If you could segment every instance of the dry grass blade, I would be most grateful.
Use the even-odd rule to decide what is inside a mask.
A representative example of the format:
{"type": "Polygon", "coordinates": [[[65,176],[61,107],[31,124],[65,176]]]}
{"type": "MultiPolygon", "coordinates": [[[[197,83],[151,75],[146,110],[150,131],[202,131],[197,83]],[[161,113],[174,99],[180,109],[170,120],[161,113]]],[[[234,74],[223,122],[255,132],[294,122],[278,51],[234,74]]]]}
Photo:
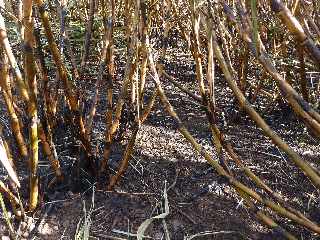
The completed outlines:
{"type": "Polygon", "coordinates": [[[144,238],[144,234],[147,229],[152,222],[156,220],[161,220],[166,218],[169,214],[170,213],[169,208],[168,196],[167,193],[166,185],[165,183],[164,194],[163,192],[164,206],[164,212],[160,214],[150,218],[144,221],[139,227],[137,231],[137,238],[138,240],[142,240],[144,238]]]}
{"type": "Polygon", "coordinates": [[[185,238],[185,240],[199,239],[199,237],[210,236],[218,235],[227,234],[232,234],[236,232],[232,231],[221,231],[217,232],[207,231],[205,232],[201,232],[190,236],[185,238]]]}
{"type": "Polygon", "coordinates": [[[2,194],[0,192],[0,203],[3,214],[9,231],[10,235],[14,240],[16,235],[16,234],[13,227],[11,221],[10,223],[10,219],[6,208],[3,200],[2,194]]]}
{"type": "Polygon", "coordinates": [[[20,187],[20,183],[18,179],[18,177],[15,170],[13,168],[8,158],[5,147],[4,146],[3,141],[0,135],[0,160],[3,166],[6,170],[10,178],[15,184],[19,189],[20,187]]]}
{"type": "Polygon", "coordinates": [[[91,216],[94,210],[95,203],[94,205],[95,199],[95,188],[93,185],[93,191],[92,195],[91,204],[89,211],[87,212],[85,201],[83,201],[83,209],[84,217],[81,219],[80,220],[77,226],[76,232],[74,238],[76,240],[89,240],[90,236],[90,230],[92,222],[92,218],[91,216]]]}

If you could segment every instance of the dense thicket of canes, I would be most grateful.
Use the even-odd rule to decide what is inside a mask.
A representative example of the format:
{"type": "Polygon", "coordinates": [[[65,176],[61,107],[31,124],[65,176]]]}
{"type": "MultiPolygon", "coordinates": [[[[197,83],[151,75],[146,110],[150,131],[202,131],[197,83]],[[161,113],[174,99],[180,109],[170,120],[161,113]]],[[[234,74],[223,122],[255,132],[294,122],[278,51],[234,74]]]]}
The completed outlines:
{"type": "Polygon", "coordinates": [[[190,145],[204,157],[220,177],[236,191],[252,214],[268,227],[277,231],[288,239],[298,239],[288,231],[287,226],[280,226],[275,219],[277,215],[316,234],[320,234],[320,226],[301,211],[295,208],[244,163],[217,124],[221,110],[218,106],[215,94],[217,77],[231,90],[238,108],[247,115],[308,179],[311,186],[319,190],[320,184],[319,165],[314,166],[307,162],[274,131],[254,107],[259,95],[263,95],[271,107],[279,101],[289,106],[315,140],[320,138],[320,121],[319,106],[320,83],[310,84],[306,72],[320,71],[320,1],[278,0],[266,1],[164,0],[160,1],[132,0],[93,0],[82,2],[45,2],[41,0],[12,0],[8,2],[1,1],[0,30],[1,49],[0,82],[3,105],[0,113],[9,116],[10,126],[6,126],[7,135],[15,139],[9,143],[4,135],[0,135],[0,159],[9,177],[5,182],[0,181],[0,190],[10,202],[18,219],[35,210],[39,203],[39,181],[38,164],[40,156],[48,159],[55,174],[49,185],[63,183],[66,173],[56,152],[54,132],[63,123],[71,126],[73,137],[80,142],[80,156],[73,168],[82,169],[103,189],[112,190],[126,170],[135,145],[135,141],[140,127],[148,117],[157,98],[174,121],[175,127],[189,141],[190,145]],[[162,78],[167,79],[202,107],[212,134],[212,141],[218,156],[218,161],[199,144],[187,129],[172,105],[162,85],[162,78]],[[195,65],[195,81],[198,87],[198,93],[192,92],[167,73],[166,68],[170,62],[170,48],[179,41],[191,55],[195,65]],[[108,166],[112,145],[117,143],[117,136],[123,134],[121,124],[131,121],[129,138],[116,174],[111,174],[108,166]],[[106,128],[103,155],[96,150],[95,141],[92,131],[101,93],[106,97],[104,117],[106,128]],[[120,68],[115,60],[115,37],[120,34],[126,54],[120,91],[114,92],[114,82],[120,68]],[[92,58],[99,58],[99,69],[94,72],[95,84],[94,94],[88,101],[84,99],[82,85],[88,74],[88,65],[92,58]],[[76,52],[79,48],[76,35],[68,23],[79,19],[85,27],[80,55],[76,52]],[[26,186],[20,183],[25,167],[29,170],[28,199],[21,199],[19,192],[26,190],[26,186]],[[229,166],[231,160],[248,177],[245,183],[229,166]],[[130,117],[124,115],[128,108],[134,114],[130,117]],[[150,98],[143,97],[146,91],[153,92],[150,98]],[[248,180],[255,184],[255,188],[249,187],[248,180]],[[153,81],[154,85],[146,85],[146,81],[153,81]],[[260,76],[254,76],[251,71],[256,71],[260,76]],[[101,85],[106,86],[100,93],[101,85]],[[154,90],[145,88],[155,86],[154,90]]]}

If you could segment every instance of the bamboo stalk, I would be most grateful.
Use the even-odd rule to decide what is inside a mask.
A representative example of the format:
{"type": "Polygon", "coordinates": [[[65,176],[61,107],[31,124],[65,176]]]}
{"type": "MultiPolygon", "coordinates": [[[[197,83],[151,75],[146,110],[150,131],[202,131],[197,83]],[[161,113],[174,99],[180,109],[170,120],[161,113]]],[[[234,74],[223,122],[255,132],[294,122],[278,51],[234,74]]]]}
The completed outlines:
{"type": "Polygon", "coordinates": [[[201,101],[202,103],[202,98],[199,96],[191,92],[190,90],[183,86],[178,82],[171,76],[162,68],[163,69],[159,69],[161,74],[167,78],[172,84],[178,88],[183,92],[185,93],[196,101],[200,103],[201,101]]]}
{"type": "Polygon", "coordinates": [[[308,37],[305,33],[301,25],[298,20],[294,17],[289,9],[283,4],[281,0],[272,0],[270,1],[271,9],[273,10],[286,26],[290,32],[301,44],[310,54],[315,60],[319,68],[320,66],[320,51],[311,38],[308,37]]]}
{"type": "Polygon", "coordinates": [[[52,98],[50,95],[49,82],[48,74],[48,70],[45,63],[45,59],[40,38],[40,29],[35,29],[34,34],[36,42],[37,49],[38,63],[43,83],[43,86],[42,97],[44,100],[44,105],[46,116],[46,120],[50,126],[54,126],[56,118],[55,114],[56,112],[55,108],[56,109],[53,103],[52,98]]]}
{"type": "Polygon", "coordinates": [[[2,56],[0,68],[1,68],[0,77],[0,81],[1,91],[6,104],[7,109],[9,114],[12,131],[15,137],[15,139],[17,143],[19,151],[22,157],[27,158],[28,154],[28,150],[22,134],[21,129],[20,123],[14,107],[13,102],[12,95],[10,96],[8,87],[6,82],[9,81],[9,76],[7,60],[5,56],[2,56]]]}
{"type": "MultiPolygon", "coordinates": [[[[110,9],[104,9],[104,14],[108,14],[104,18],[105,26],[104,24],[105,31],[103,43],[103,47],[101,55],[98,80],[96,81],[95,92],[92,103],[91,108],[89,112],[89,116],[86,123],[86,128],[88,133],[90,134],[92,125],[93,118],[95,114],[95,110],[98,99],[98,91],[100,84],[103,80],[106,82],[107,90],[106,89],[107,95],[107,109],[106,113],[107,129],[109,129],[112,122],[112,117],[113,89],[114,67],[113,44],[113,33],[115,17],[114,8],[115,8],[114,4],[114,0],[109,1],[110,9]],[[106,75],[103,71],[107,70],[106,75]]],[[[105,4],[102,8],[106,8],[105,4]]]]}
{"type": "Polygon", "coordinates": [[[136,123],[136,125],[133,129],[133,131],[129,141],[127,145],[121,161],[120,166],[116,174],[111,177],[109,184],[107,187],[107,189],[108,191],[113,190],[114,187],[117,183],[122,175],[124,174],[128,167],[130,158],[131,158],[131,155],[134,149],[135,142],[139,128],[139,124],[136,123]]]}
{"type": "Polygon", "coordinates": [[[143,110],[143,112],[141,116],[140,117],[140,121],[139,119],[140,124],[143,124],[147,118],[150,114],[155,102],[158,95],[158,90],[156,89],[155,88],[152,94],[148,103],[143,110]]]}
{"type": "Polygon", "coordinates": [[[39,69],[40,69],[43,82],[43,94],[42,94],[44,101],[44,109],[47,134],[43,128],[43,124],[39,123],[38,127],[39,137],[43,146],[43,149],[55,173],[56,177],[59,181],[63,181],[63,176],[57,154],[55,148],[55,146],[52,140],[52,127],[55,123],[55,113],[54,106],[52,106],[52,100],[49,93],[49,86],[48,71],[46,67],[43,53],[40,38],[39,31],[35,31],[35,37],[37,48],[37,53],[39,64],[39,69]]]}
{"type": "Polygon", "coordinates": [[[1,180],[0,182],[0,192],[4,194],[9,200],[13,202],[16,206],[19,205],[19,200],[10,190],[1,180]]]}
{"type": "Polygon", "coordinates": [[[63,176],[60,165],[59,161],[52,150],[49,143],[48,143],[45,132],[42,126],[42,125],[39,124],[38,128],[39,138],[41,141],[43,148],[44,151],[49,160],[50,163],[53,169],[58,180],[61,181],[63,180],[63,176]]]}
{"type": "Polygon", "coordinates": [[[297,240],[297,238],[293,235],[284,229],[275,222],[272,218],[265,214],[255,206],[255,205],[246,193],[240,190],[241,191],[238,190],[239,195],[244,199],[245,203],[249,209],[253,212],[256,217],[267,226],[274,231],[279,233],[279,235],[281,235],[290,240],[297,240]]]}
{"type": "Polygon", "coordinates": [[[85,39],[84,44],[84,49],[82,57],[80,66],[81,68],[80,72],[83,73],[83,68],[85,67],[89,54],[89,50],[91,42],[91,37],[93,29],[94,16],[95,10],[96,5],[95,0],[90,0],[89,5],[90,6],[89,13],[89,18],[87,22],[86,29],[85,39]]]}
{"type": "Polygon", "coordinates": [[[100,63],[99,76],[103,79],[105,69],[107,72],[106,81],[107,109],[105,115],[106,122],[105,141],[105,145],[103,155],[103,159],[100,165],[99,171],[99,175],[107,171],[107,166],[110,154],[111,154],[111,147],[113,139],[113,136],[111,131],[113,122],[113,91],[114,69],[113,42],[113,35],[115,16],[115,0],[109,0],[109,6],[102,4],[105,22],[104,27],[105,31],[104,38],[104,47],[102,51],[100,63]]]}
{"type": "MultiPolygon", "coordinates": [[[[216,112],[215,104],[212,100],[212,95],[210,98],[210,89],[209,92],[209,97],[207,96],[206,89],[205,91],[201,96],[201,101],[204,106],[206,106],[205,110],[212,134],[213,139],[213,143],[217,152],[219,158],[219,162],[226,172],[232,175],[232,174],[222,154],[222,147],[221,143],[217,134],[215,123],[215,110],[216,112]]],[[[194,29],[194,39],[191,50],[193,53],[194,59],[196,63],[196,76],[198,80],[198,85],[201,94],[202,88],[206,86],[204,86],[204,81],[198,79],[204,79],[202,69],[202,65],[201,58],[196,57],[200,48],[199,41],[195,39],[200,36],[200,27],[194,29]]],[[[206,18],[207,31],[208,35],[207,39],[208,41],[208,65],[210,62],[211,66],[208,66],[207,72],[211,71],[207,77],[207,82],[213,86],[212,65],[213,52],[212,45],[212,22],[206,18]]],[[[228,57],[230,57],[227,45],[225,40],[223,36],[222,36],[225,49],[227,53],[228,57]]],[[[231,71],[234,71],[230,63],[229,67],[231,71]]],[[[223,29],[219,28],[221,34],[223,29]]],[[[199,14],[199,22],[201,17],[199,14]]]]}
{"type": "Polygon", "coordinates": [[[13,69],[17,81],[19,86],[20,93],[24,100],[28,102],[29,100],[29,95],[27,86],[24,81],[22,75],[15,58],[12,51],[7,35],[5,24],[3,17],[0,12],[0,42],[7,56],[12,69],[13,69]]]}
{"type": "Polygon", "coordinates": [[[192,23],[192,30],[194,38],[194,41],[191,42],[191,51],[193,55],[196,65],[196,76],[199,88],[200,94],[202,97],[206,97],[206,91],[204,82],[203,77],[202,60],[201,58],[200,41],[199,31],[200,27],[200,15],[198,11],[196,9],[196,2],[195,0],[191,0],[190,4],[192,13],[191,17],[192,23]]]}
{"type": "Polygon", "coordinates": [[[207,47],[208,55],[207,53],[208,58],[207,69],[207,79],[209,86],[209,96],[210,100],[213,104],[214,108],[216,106],[215,99],[215,92],[214,94],[215,86],[215,68],[213,51],[212,44],[212,23],[209,18],[207,21],[207,36],[208,42],[207,47]]]}
{"type": "Polygon", "coordinates": [[[300,69],[299,67],[300,77],[300,90],[302,94],[304,100],[308,102],[309,98],[308,90],[307,85],[306,71],[305,67],[304,52],[302,46],[301,47],[298,43],[297,47],[297,51],[299,59],[300,69]]]}
{"type": "MultiPolygon", "coordinates": [[[[138,46],[138,39],[135,33],[132,38],[129,38],[129,32],[133,30],[128,25],[127,30],[127,38],[130,39],[128,46],[128,57],[125,70],[124,79],[119,97],[115,107],[114,116],[112,124],[108,130],[107,128],[106,139],[106,146],[104,152],[104,158],[100,169],[102,170],[105,169],[110,153],[110,148],[115,134],[119,126],[123,108],[129,91],[129,87],[132,86],[132,83],[138,68],[138,56],[139,54],[137,44],[138,46]]],[[[127,20],[125,21],[129,21],[133,20],[128,16],[130,10],[126,8],[127,20]]]]}
{"type": "Polygon", "coordinates": [[[29,165],[30,169],[30,194],[29,207],[32,212],[37,206],[38,202],[38,162],[38,117],[37,106],[36,93],[37,89],[36,80],[36,75],[35,60],[33,52],[34,44],[33,28],[32,7],[32,0],[23,0],[23,11],[24,15],[23,22],[26,27],[24,33],[24,62],[25,76],[27,84],[28,84],[30,100],[28,104],[28,114],[31,121],[30,126],[30,161],[29,165]]]}
{"type": "Polygon", "coordinates": [[[142,57],[140,69],[140,74],[139,93],[139,98],[141,105],[141,109],[143,106],[143,100],[145,84],[146,80],[147,64],[147,56],[145,51],[144,50],[146,47],[146,41],[149,25],[148,27],[147,12],[147,5],[145,0],[140,0],[140,9],[141,7],[140,22],[139,27],[140,27],[139,31],[141,36],[141,49],[144,49],[141,52],[142,57]]]}
{"type": "Polygon", "coordinates": [[[116,104],[115,110],[113,123],[110,129],[110,135],[114,135],[119,126],[122,110],[123,106],[125,102],[125,99],[128,93],[129,86],[130,86],[134,77],[134,73],[135,73],[137,68],[137,64],[136,59],[135,61],[132,55],[127,62],[125,77],[124,81],[119,98],[116,104]]]}
{"type": "Polygon", "coordinates": [[[78,100],[74,92],[74,88],[70,81],[68,79],[67,75],[67,71],[62,61],[62,56],[61,58],[60,52],[54,40],[54,37],[51,29],[51,25],[49,19],[48,14],[45,9],[45,6],[43,0],[35,0],[35,2],[38,8],[40,13],[40,17],[43,25],[48,42],[51,53],[58,70],[60,79],[63,81],[67,98],[69,102],[71,110],[77,112],[78,110],[78,100]]]}

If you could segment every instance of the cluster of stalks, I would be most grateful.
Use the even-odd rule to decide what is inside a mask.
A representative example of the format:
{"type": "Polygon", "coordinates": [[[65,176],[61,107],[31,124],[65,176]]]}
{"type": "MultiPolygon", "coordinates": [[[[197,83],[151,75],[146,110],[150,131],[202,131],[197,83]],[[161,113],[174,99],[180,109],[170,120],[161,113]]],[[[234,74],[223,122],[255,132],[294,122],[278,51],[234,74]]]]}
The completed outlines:
{"type": "Polygon", "coordinates": [[[0,113],[9,115],[10,133],[14,138],[10,145],[0,134],[0,157],[9,177],[7,182],[0,182],[0,191],[8,198],[17,217],[24,217],[24,207],[30,213],[39,206],[39,149],[43,150],[55,173],[54,182],[61,183],[65,177],[55,146],[53,132],[59,125],[59,109],[67,106],[68,112],[64,117],[72,127],[74,137],[81,142],[81,148],[84,155],[76,166],[80,166],[97,180],[106,175],[109,182],[101,188],[112,190],[128,167],[138,132],[150,113],[157,98],[174,121],[175,126],[195,150],[201,154],[215,170],[244,200],[246,206],[254,216],[271,229],[276,230],[288,239],[297,239],[285,226],[280,226],[274,219],[274,215],[278,215],[316,234],[320,234],[320,226],[295,208],[247,167],[217,124],[220,109],[215,94],[218,68],[223,74],[222,79],[232,91],[238,105],[275,145],[296,165],[315,188],[320,188],[320,176],[318,171],[307,162],[272,129],[255,109],[252,104],[260,94],[269,99],[271,106],[278,101],[286,102],[315,139],[320,137],[320,116],[318,112],[320,84],[310,89],[307,79],[307,69],[320,70],[320,49],[317,45],[320,40],[320,2],[292,0],[285,3],[279,0],[265,1],[217,1],[209,0],[199,1],[191,0],[187,1],[165,0],[160,1],[130,0],[89,0],[83,12],[71,7],[70,12],[71,17],[78,17],[84,21],[86,29],[81,57],[77,59],[69,38],[67,15],[68,3],[63,0],[55,7],[40,0],[28,0],[18,1],[10,0],[8,6],[1,2],[0,29],[0,87],[5,106],[0,113]],[[192,136],[179,117],[162,87],[161,78],[169,81],[203,107],[212,135],[212,141],[219,158],[217,162],[192,136]],[[195,80],[200,96],[183,86],[166,72],[166,65],[162,64],[167,57],[171,33],[179,32],[180,40],[191,54],[195,65],[195,80]],[[92,53],[97,51],[98,44],[93,39],[96,21],[102,21],[101,47],[98,72],[96,76],[94,93],[91,99],[87,117],[82,112],[83,91],[75,86],[84,80],[92,53]],[[108,164],[115,138],[119,131],[126,106],[134,112],[134,119],[126,147],[116,174],[111,174],[108,164]],[[105,141],[103,154],[99,156],[93,145],[94,139],[92,131],[100,95],[106,95],[105,118],[105,141]],[[115,95],[114,84],[117,69],[115,58],[115,33],[120,23],[124,38],[126,57],[125,67],[119,94],[115,95]],[[28,205],[19,198],[20,189],[18,161],[27,163],[30,178],[28,205]],[[14,22],[22,47],[22,51],[13,50],[5,24],[14,22]],[[289,75],[291,66],[276,59],[293,60],[296,53],[299,70],[297,79],[283,76],[283,71],[289,75]],[[242,182],[227,164],[234,162],[254,185],[255,190],[242,182]],[[253,65],[262,73],[263,79],[249,79],[249,72],[253,65]],[[56,72],[56,79],[49,77],[48,61],[53,61],[56,72]],[[146,80],[155,82],[155,89],[146,89],[146,80]],[[63,85],[64,103],[59,102],[59,90],[63,85]],[[157,49],[150,43],[159,41],[163,44],[157,49]],[[147,91],[152,93],[146,103],[144,95],[147,91]],[[106,91],[100,93],[101,85],[106,86],[106,91]],[[59,26],[57,35],[53,30],[53,26],[59,26]],[[248,92],[253,92],[251,99],[247,99],[248,92]],[[13,153],[16,148],[19,153],[13,153]]]}

